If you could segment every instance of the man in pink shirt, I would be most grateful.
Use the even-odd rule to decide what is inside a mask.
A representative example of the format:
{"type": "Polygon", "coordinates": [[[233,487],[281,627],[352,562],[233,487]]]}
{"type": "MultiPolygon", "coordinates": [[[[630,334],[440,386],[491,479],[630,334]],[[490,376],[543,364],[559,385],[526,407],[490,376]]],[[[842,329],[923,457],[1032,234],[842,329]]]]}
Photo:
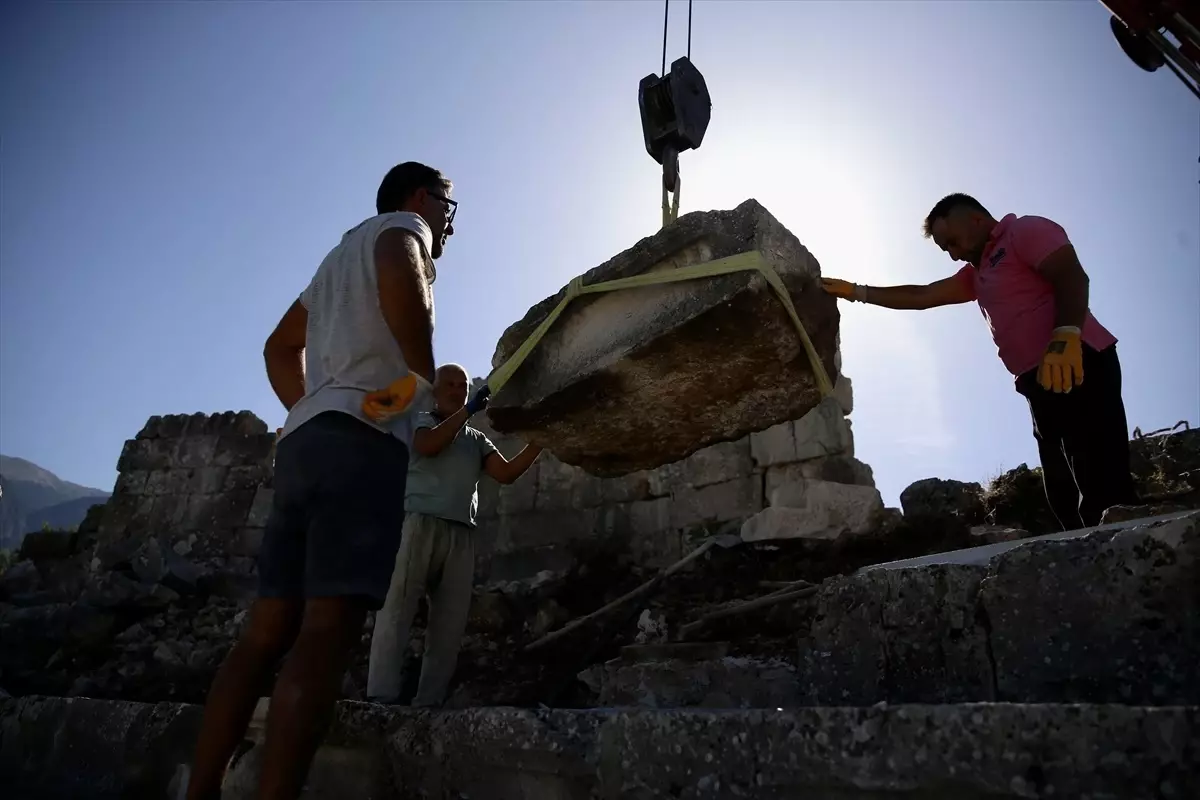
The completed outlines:
{"type": "Polygon", "coordinates": [[[967,262],[956,274],[928,285],[869,287],[831,278],[822,279],[824,290],[837,297],[897,309],[923,309],[976,301],[988,324],[1002,361],[1015,378],[1016,390],[1027,399],[1032,418],[1048,501],[1064,530],[1097,525],[1108,506],[1138,503],[1129,467],[1129,445],[1115,337],[1096,320],[1088,309],[1089,280],[1063,228],[1045,217],[1008,215],[998,221],[975,199],[965,194],[950,194],[935,205],[924,222],[924,233],[955,261],[967,262]]]}

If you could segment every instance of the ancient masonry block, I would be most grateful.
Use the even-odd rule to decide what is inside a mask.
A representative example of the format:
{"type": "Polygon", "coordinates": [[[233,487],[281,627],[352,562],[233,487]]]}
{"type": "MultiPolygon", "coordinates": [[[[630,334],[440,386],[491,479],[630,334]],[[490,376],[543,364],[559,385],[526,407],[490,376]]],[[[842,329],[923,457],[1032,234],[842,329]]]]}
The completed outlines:
{"type": "Polygon", "coordinates": [[[127,441],[118,462],[119,475],[111,498],[101,514],[98,527],[101,562],[123,557],[129,546],[121,544],[160,536],[169,547],[179,547],[194,556],[221,555],[244,527],[262,527],[264,502],[259,489],[271,483],[274,440],[265,423],[249,412],[210,414],[152,416],[134,439],[127,441]]]}
{"type": "Polygon", "coordinates": [[[804,479],[782,484],[768,496],[768,507],[746,520],[741,529],[742,539],[746,541],[787,538],[813,538],[832,539],[847,534],[865,534],[874,529],[878,516],[883,510],[883,503],[878,490],[873,487],[849,485],[824,481],[804,479]]]}
{"type": "Polygon", "coordinates": [[[790,483],[806,480],[816,480],[858,486],[874,487],[873,472],[870,466],[852,457],[843,455],[817,458],[808,461],[791,463],[768,467],[765,472],[765,489],[768,497],[783,486],[790,483]]]}
{"type": "MultiPolygon", "coordinates": [[[[509,382],[493,396],[487,414],[494,429],[546,446],[564,463],[580,466],[596,476],[612,477],[676,462],[702,448],[802,416],[821,399],[809,360],[786,309],[761,275],[748,272],[579,297],[572,302],[509,382]]],[[[820,289],[818,264],[796,238],[752,199],[732,210],[692,213],[582,276],[587,284],[710,261],[752,250],[760,251],[781,276],[831,381],[837,378],[834,362],[839,316],[835,300],[820,289]]],[[[565,295],[565,290],[537,305],[501,336],[492,366],[503,364],[565,295]]]]}
{"type": "Polygon", "coordinates": [[[853,455],[854,449],[850,422],[845,416],[836,398],[831,396],[822,401],[812,410],[799,419],[783,423],[750,435],[751,449],[754,462],[761,467],[767,467],[836,455],[853,455]]]}
{"type": "Polygon", "coordinates": [[[853,442],[849,421],[844,415],[835,397],[825,399],[806,415],[794,423],[793,435],[796,447],[795,461],[802,461],[827,456],[844,454],[853,456],[853,442]]]}
{"type": "Polygon", "coordinates": [[[721,523],[744,518],[762,509],[762,481],[757,475],[737,479],[696,489],[684,489],[672,495],[671,512],[671,527],[677,529],[685,529],[705,524],[721,523]]]}
{"type": "Polygon", "coordinates": [[[798,665],[805,704],[867,706],[882,701],[894,703],[1103,703],[1194,706],[1200,701],[1200,602],[1196,590],[1200,577],[1200,511],[1175,519],[1100,531],[1076,539],[1030,543],[998,555],[988,566],[936,565],[906,569],[879,569],[826,582],[818,593],[812,623],[800,643],[798,665]]]}
{"type": "MultiPolygon", "coordinates": [[[[317,751],[308,787],[312,797],[382,797],[412,795],[500,800],[523,797],[795,797],[1114,798],[1195,798],[1200,780],[1200,752],[1194,730],[1200,722],[1195,708],[1044,704],[847,705],[770,707],[769,695],[754,709],[537,709],[493,707],[423,713],[366,703],[344,702],[337,706],[327,743],[317,751]]],[[[203,710],[195,705],[30,696],[0,700],[0,728],[6,736],[0,766],[10,796],[76,797],[83,787],[102,787],[112,796],[176,797],[192,753],[203,710]]],[[[250,796],[261,755],[258,742],[229,772],[229,797],[250,796]]]]}
{"type": "Polygon", "coordinates": [[[735,441],[718,443],[697,451],[681,461],[665,465],[649,472],[649,491],[654,496],[665,496],[681,488],[699,488],[725,482],[749,475],[754,467],[749,439],[745,437],[735,441]]]}
{"type": "Polygon", "coordinates": [[[994,700],[994,681],[987,653],[987,631],[975,618],[977,588],[988,572],[984,567],[940,565],[916,570],[881,570],[834,580],[821,588],[811,629],[800,643],[800,677],[805,703],[869,705],[885,698],[898,702],[945,703],[994,700]]]}

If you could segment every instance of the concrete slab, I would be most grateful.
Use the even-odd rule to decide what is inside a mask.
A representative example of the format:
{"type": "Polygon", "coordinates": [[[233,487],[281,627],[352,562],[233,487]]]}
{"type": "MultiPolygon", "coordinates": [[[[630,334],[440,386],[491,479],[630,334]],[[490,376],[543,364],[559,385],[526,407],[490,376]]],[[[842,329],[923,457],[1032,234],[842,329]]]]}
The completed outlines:
{"type": "Polygon", "coordinates": [[[865,566],[853,573],[859,574],[882,569],[907,569],[937,564],[986,565],[997,556],[1016,548],[1039,542],[1076,539],[1098,531],[1120,530],[1171,521],[1196,513],[1199,509],[1192,509],[1157,516],[1119,522],[1109,524],[997,543],[865,566]]]}
{"type": "MultiPolygon", "coordinates": [[[[667,798],[698,800],[738,797],[766,800],[799,797],[875,800],[881,797],[982,799],[1011,798],[1180,798],[1200,796],[1200,707],[978,704],[734,710],[528,710],[499,707],[435,713],[343,701],[326,742],[344,755],[329,763],[350,793],[317,793],[311,783],[303,798],[372,796],[373,800],[469,797],[473,800],[601,800],[667,798]],[[363,762],[384,761],[388,780],[360,796],[363,762]]],[[[129,797],[164,797],[178,764],[188,761],[200,713],[195,706],[33,697],[0,701],[0,779],[7,796],[38,800],[67,797],[95,800],[129,797]]]]}

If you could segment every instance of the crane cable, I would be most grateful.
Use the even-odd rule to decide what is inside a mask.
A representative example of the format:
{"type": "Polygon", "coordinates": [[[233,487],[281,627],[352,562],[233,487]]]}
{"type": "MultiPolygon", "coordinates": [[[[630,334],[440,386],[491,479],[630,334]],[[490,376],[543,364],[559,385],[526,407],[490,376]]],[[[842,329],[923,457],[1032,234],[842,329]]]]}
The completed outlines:
{"type": "MultiPolygon", "coordinates": [[[[661,74],[666,75],[666,57],[668,32],[669,6],[670,0],[664,0],[664,17],[663,40],[661,74]]],[[[691,51],[692,9],[693,0],[688,0],[688,18],[687,41],[687,57],[690,61],[691,51]]]]}
{"type": "MultiPolygon", "coordinates": [[[[674,161],[674,170],[675,178],[673,191],[669,191],[664,181],[662,191],[662,226],[664,227],[676,221],[678,216],[681,187],[681,179],[678,168],[678,154],[674,153],[671,157],[674,161]]],[[[665,78],[667,74],[667,51],[669,12],[670,0],[664,0],[664,19],[661,75],[665,78]]],[[[691,43],[693,0],[688,0],[687,57],[691,61],[691,43]]]]}

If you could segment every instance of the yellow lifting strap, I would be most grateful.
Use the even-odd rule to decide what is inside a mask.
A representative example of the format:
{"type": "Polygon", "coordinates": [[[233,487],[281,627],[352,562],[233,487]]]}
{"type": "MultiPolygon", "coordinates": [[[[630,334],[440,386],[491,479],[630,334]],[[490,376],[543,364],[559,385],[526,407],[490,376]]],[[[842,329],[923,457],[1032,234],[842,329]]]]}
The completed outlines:
{"type": "MultiPolygon", "coordinates": [[[[581,275],[572,279],[563,298],[504,364],[494,370],[487,379],[487,384],[493,396],[497,394],[526,359],[570,302],[580,295],[630,289],[752,270],[759,271],[781,300],[798,333],[813,370],[817,385],[822,397],[831,395],[833,388],[827,373],[796,311],[789,294],[779,275],[759,251],[751,251],[709,262],[665,271],[644,274],[587,285],[583,284],[581,275]]],[[[667,213],[664,189],[664,215],[667,213]]],[[[678,197],[676,192],[676,211],[678,197]]]]}
{"type": "Polygon", "coordinates": [[[680,194],[681,179],[676,176],[676,182],[675,189],[673,193],[673,205],[670,197],[671,193],[664,187],[662,191],[662,217],[663,221],[662,225],[664,228],[676,221],[678,217],[680,194]]]}

